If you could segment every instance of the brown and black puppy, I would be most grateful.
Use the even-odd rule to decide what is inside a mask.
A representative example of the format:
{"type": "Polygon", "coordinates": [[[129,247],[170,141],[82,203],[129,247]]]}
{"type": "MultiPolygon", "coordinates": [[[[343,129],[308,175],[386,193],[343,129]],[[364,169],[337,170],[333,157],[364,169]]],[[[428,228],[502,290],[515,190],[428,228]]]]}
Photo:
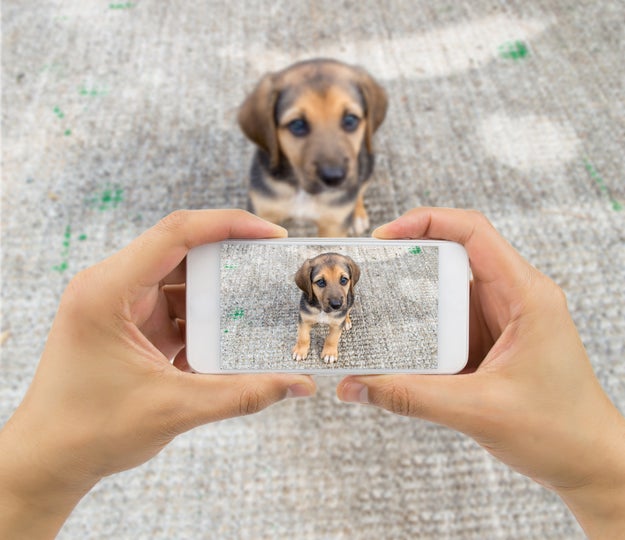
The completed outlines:
{"type": "Polygon", "coordinates": [[[374,166],[373,135],[385,118],[387,107],[386,92],[364,69],[328,59],[316,59],[297,63],[280,72],[266,74],[239,109],[238,121],[243,131],[258,147],[252,162],[249,195],[249,209],[261,217],[278,224],[289,218],[313,221],[318,226],[318,234],[325,237],[359,235],[369,227],[369,220],[364,204],[363,197],[374,166]]]}
{"type": "Polygon", "coordinates": [[[325,341],[321,356],[326,363],[334,363],[338,357],[338,343],[343,329],[348,330],[352,327],[350,313],[354,300],[354,287],[360,278],[360,268],[350,257],[334,253],[325,253],[305,261],[296,274],[295,281],[298,287],[303,291],[299,306],[298,331],[297,343],[293,349],[293,360],[303,360],[308,356],[310,345],[310,332],[313,325],[319,323],[328,324],[330,329],[325,341]]]}

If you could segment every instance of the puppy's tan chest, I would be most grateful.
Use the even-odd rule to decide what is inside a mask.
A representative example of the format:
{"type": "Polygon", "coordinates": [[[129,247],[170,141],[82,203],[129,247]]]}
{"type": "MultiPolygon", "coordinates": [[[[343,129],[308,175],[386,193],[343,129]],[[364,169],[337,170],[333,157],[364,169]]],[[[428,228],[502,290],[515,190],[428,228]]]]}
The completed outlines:
{"type": "Polygon", "coordinates": [[[319,311],[318,313],[302,314],[302,320],[308,324],[312,325],[319,324],[325,324],[335,326],[341,324],[344,318],[344,315],[338,315],[329,314],[323,311],[319,311]]]}
{"type": "Polygon", "coordinates": [[[303,190],[299,190],[291,197],[290,204],[290,217],[296,219],[316,221],[322,216],[321,207],[318,196],[313,196],[303,190]]]}
{"type": "Polygon", "coordinates": [[[250,197],[257,214],[263,217],[280,221],[288,219],[317,222],[327,218],[329,213],[339,220],[345,220],[350,211],[349,206],[338,205],[332,200],[337,197],[327,193],[321,193],[317,195],[312,195],[301,189],[297,190],[290,186],[279,182],[271,182],[271,187],[276,196],[272,197],[266,197],[258,193],[251,192],[250,197]]]}

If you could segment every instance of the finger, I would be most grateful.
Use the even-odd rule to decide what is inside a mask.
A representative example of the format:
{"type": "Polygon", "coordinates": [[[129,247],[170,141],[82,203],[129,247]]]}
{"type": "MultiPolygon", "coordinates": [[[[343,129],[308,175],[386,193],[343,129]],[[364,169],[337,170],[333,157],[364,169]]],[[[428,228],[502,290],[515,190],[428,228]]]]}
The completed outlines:
{"type": "Polygon", "coordinates": [[[483,215],[475,211],[441,208],[418,208],[408,212],[396,220],[375,230],[372,235],[381,239],[404,238],[416,238],[446,240],[462,244],[467,251],[475,280],[488,283],[498,281],[504,287],[513,287],[527,280],[528,273],[533,269],[498,232],[483,215]]]}
{"type": "Polygon", "coordinates": [[[175,367],[181,371],[191,373],[193,373],[193,370],[189,364],[188,364],[186,352],[186,348],[183,348],[176,356],[172,362],[175,367]]]}
{"type": "Polygon", "coordinates": [[[419,418],[440,424],[471,435],[475,433],[476,419],[483,416],[484,403],[488,402],[483,394],[490,388],[484,381],[489,377],[484,375],[469,374],[464,375],[396,375],[362,376],[349,376],[342,380],[337,387],[337,395],[342,401],[371,404],[397,414],[419,418]]]}
{"type": "Polygon", "coordinates": [[[181,284],[186,282],[186,255],[185,258],[160,282],[164,285],[169,284],[181,284]]]}
{"type": "Polygon", "coordinates": [[[184,337],[181,335],[178,323],[170,316],[168,303],[164,294],[159,294],[153,310],[150,315],[140,326],[140,330],[157,349],[168,359],[173,358],[180,350],[184,345],[184,337]]]}
{"type": "Polygon", "coordinates": [[[132,289],[157,285],[174,271],[179,271],[179,266],[190,249],[197,246],[230,238],[269,238],[286,236],[286,230],[241,210],[181,210],[170,214],[140,236],[125,248],[107,260],[109,265],[116,270],[111,275],[120,276],[120,286],[132,289]]]}
{"type": "MultiPolygon", "coordinates": [[[[179,401],[177,412],[178,429],[179,433],[203,424],[233,417],[255,413],[289,396],[304,397],[313,395],[317,389],[311,377],[304,375],[286,374],[205,375],[186,373],[179,371],[174,378],[172,387],[179,401]]],[[[182,358],[178,361],[182,366],[182,358]]]]}
{"type": "Polygon", "coordinates": [[[162,287],[163,293],[167,301],[169,316],[173,319],[186,319],[186,287],[183,283],[182,285],[167,285],[162,287]]]}

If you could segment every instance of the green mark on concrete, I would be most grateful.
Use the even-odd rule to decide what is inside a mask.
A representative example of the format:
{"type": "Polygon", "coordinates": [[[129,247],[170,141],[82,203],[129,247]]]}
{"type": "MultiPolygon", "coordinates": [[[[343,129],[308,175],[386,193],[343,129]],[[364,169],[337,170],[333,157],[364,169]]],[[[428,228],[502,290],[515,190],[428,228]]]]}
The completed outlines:
{"type": "Polygon", "coordinates": [[[224,269],[233,270],[231,269],[235,269],[239,266],[235,263],[226,262],[224,265],[224,269]]]}
{"type": "MultiPolygon", "coordinates": [[[[61,253],[62,260],[60,264],[53,266],[53,270],[62,273],[68,269],[69,265],[69,256],[72,236],[72,232],[71,225],[67,225],[64,232],[63,241],[63,249],[61,253]]],[[[78,241],[84,241],[88,238],[86,234],[82,234],[78,236],[78,241]]]]}
{"type": "Polygon", "coordinates": [[[88,88],[84,86],[79,89],[79,94],[83,96],[98,97],[102,97],[108,95],[109,92],[107,88],[104,89],[88,88]]]}
{"type": "Polygon", "coordinates": [[[70,244],[71,236],[71,226],[67,225],[64,233],[63,244],[63,249],[61,255],[63,259],[61,263],[53,267],[53,271],[54,270],[62,274],[68,267],[68,260],[70,244]]]}
{"type": "MultiPolygon", "coordinates": [[[[65,118],[65,113],[57,106],[56,105],[53,109],[54,114],[61,120],[65,118]]],[[[66,129],[65,131],[64,129],[64,135],[67,136],[71,135],[71,133],[72,133],[70,129],[66,129]]]]}
{"type": "Polygon", "coordinates": [[[418,246],[415,246],[411,248],[410,247],[409,252],[412,254],[421,254],[422,252],[422,248],[418,246]]]}
{"type": "Polygon", "coordinates": [[[123,189],[117,186],[112,186],[114,187],[107,188],[100,194],[94,197],[87,199],[87,204],[92,207],[96,207],[101,211],[103,211],[115,208],[123,201],[123,189]]]}
{"type": "Polygon", "coordinates": [[[242,318],[243,317],[245,313],[243,309],[242,308],[238,308],[228,316],[234,320],[238,320],[242,318]]]}
{"type": "Polygon", "coordinates": [[[526,43],[522,41],[518,40],[517,41],[504,43],[499,48],[499,54],[501,58],[515,60],[520,60],[524,59],[529,56],[529,49],[526,43]]]}
{"type": "Polygon", "coordinates": [[[109,4],[109,9],[116,10],[131,9],[135,7],[135,4],[130,2],[125,2],[127,3],[122,3],[112,4],[114,3],[109,4]]]}
{"type": "Polygon", "coordinates": [[[596,183],[602,193],[606,194],[612,205],[612,209],[616,211],[621,211],[623,208],[622,204],[611,195],[610,191],[605,182],[598,172],[589,160],[586,159],[584,162],[586,170],[588,171],[590,175],[596,183]]]}
{"type": "Polygon", "coordinates": [[[53,267],[53,270],[58,271],[56,272],[63,273],[68,267],[68,261],[62,261],[62,263],[53,267]]]}

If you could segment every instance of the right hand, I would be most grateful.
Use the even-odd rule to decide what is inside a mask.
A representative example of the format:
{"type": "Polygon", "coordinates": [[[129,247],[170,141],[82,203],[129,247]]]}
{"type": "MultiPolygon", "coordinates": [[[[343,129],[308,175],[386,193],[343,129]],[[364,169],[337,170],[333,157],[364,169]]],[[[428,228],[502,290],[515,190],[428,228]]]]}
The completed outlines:
{"type": "Polygon", "coordinates": [[[340,383],[336,394],[345,401],[370,403],[396,413],[427,419],[466,433],[497,458],[543,485],[559,493],[588,532],[599,535],[616,532],[609,524],[624,528],[625,512],[625,421],[603,391],[596,377],[567,308],[565,296],[558,286],[523,259],[497,232],[483,215],[470,211],[420,208],[374,231],[374,236],[385,239],[405,238],[450,240],[463,244],[468,252],[474,278],[471,286],[469,365],[461,375],[405,375],[349,376],[340,383]]]}

